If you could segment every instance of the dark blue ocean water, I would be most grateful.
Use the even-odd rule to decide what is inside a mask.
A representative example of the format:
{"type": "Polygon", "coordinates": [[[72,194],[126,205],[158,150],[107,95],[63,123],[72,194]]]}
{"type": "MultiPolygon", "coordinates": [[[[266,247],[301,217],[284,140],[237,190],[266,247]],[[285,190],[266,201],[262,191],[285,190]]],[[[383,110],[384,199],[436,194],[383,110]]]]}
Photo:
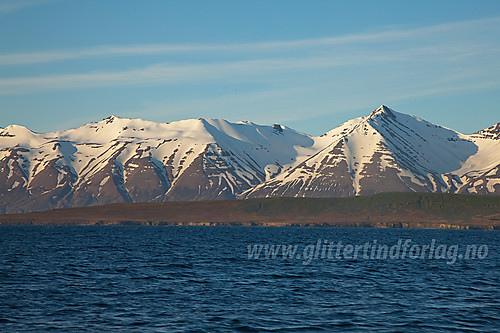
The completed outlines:
{"type": "Polygon", "coordinates": [[[183,332],[270,331],[274,332],[343,331],[398,331],[402,332],[443,331],[500,332],[500,232],[494,231],[396,230],[390,229],[197,227],[5,227],[0,227],[0,332],[78,331],[183,332]],[[467,244],[485,245],[489,249],[483,259],[417,258],[414,248],[413,259],[379,259],[322,257],[321,251],[312,259],[311,244],[341,241],[345,244],[362,244],[366,242],[391,245],[407,239],[420,246],[435,240],[436,245],[459,246],[458,252],[448,251],[449,255],[462,253],[467,244]],[[297,244],[299,258],[249,259],[247,246],[256,244],[297,244]],[[302,259],[308,255],[309,264],[302,259]]]}

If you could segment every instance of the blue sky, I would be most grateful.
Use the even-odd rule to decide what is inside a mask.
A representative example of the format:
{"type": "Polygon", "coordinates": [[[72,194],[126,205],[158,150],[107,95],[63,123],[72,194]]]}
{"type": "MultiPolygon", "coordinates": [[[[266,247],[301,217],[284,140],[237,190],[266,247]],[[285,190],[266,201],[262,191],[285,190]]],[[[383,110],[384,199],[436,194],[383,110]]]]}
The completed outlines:
{"type": "Polygon", "coordinates": [[[231,121],[248,120],[263,124],[281,123],[303,132],[319,135],[354,117],[366,115],[381,104],[466,133],[471,133],[500,122],[500,1],[290,1],[238,1],[84,0],[0,0],[0,128],[12,124],[22,124],[35,131],[42,132],[66,129],[114,115],[163,122],[191,118],[223,118],[231,121]]]}

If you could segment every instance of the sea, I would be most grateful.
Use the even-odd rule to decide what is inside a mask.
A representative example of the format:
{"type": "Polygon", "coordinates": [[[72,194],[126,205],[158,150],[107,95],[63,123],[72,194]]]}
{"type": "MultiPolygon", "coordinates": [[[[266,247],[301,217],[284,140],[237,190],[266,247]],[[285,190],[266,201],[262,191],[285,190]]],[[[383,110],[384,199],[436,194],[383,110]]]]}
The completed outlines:
{"type": "Polygon", "coordinates": [[[0,226],[0,332],[339,332],[500,332],[500,232],[476,230],[432,230],[348,228],[262,227],[127,226],[0,226]]]}

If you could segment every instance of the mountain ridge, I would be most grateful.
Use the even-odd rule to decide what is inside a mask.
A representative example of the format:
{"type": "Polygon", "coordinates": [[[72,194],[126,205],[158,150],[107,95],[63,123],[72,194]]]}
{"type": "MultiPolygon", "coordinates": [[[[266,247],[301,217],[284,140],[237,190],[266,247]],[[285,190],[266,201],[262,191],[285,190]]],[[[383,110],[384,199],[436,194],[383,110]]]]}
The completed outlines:
{"type": "Polygon", "coordinates": [[[500,123],[470,135],[463,134],[410,115],[403,114],[382,105],[367,116],[350,120],[320,136],[311,136],[281,125],[259,125],[249,121],[231,122],[221,119],[190,119],[164,123],[112,116],[68,130],[46,133],[37,133],[19,125],[10,125],[0,131],[0,213],[25,212],[58,208],[108,204],[118,202],[177,201],[254,198],[279,196],[302,197],[327,197],[367,195],[383,192],[436,192],[500,194],[500,123]]]}

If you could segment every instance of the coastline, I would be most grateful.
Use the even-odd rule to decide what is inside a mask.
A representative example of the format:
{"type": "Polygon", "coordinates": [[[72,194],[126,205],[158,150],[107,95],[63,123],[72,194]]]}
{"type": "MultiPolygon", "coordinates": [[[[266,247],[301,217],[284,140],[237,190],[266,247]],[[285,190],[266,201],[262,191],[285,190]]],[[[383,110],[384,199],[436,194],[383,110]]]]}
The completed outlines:
{"type": "Polygon", "coordinates": [[[157,226],[163,225],[172,226],[233,226],[278,227],[288,226],[305,227],[331,227],[429,229],[453,229],[462,230],[469,229],[500,230],[500,196],[459,195],[424,193],[384,193],[371,196],[343,198],[277,198],[237,200],[143,203],[124,203],[76,208],[66,208],[40,212],[0,215],[0,225],[134,225],[157,226]]]}

